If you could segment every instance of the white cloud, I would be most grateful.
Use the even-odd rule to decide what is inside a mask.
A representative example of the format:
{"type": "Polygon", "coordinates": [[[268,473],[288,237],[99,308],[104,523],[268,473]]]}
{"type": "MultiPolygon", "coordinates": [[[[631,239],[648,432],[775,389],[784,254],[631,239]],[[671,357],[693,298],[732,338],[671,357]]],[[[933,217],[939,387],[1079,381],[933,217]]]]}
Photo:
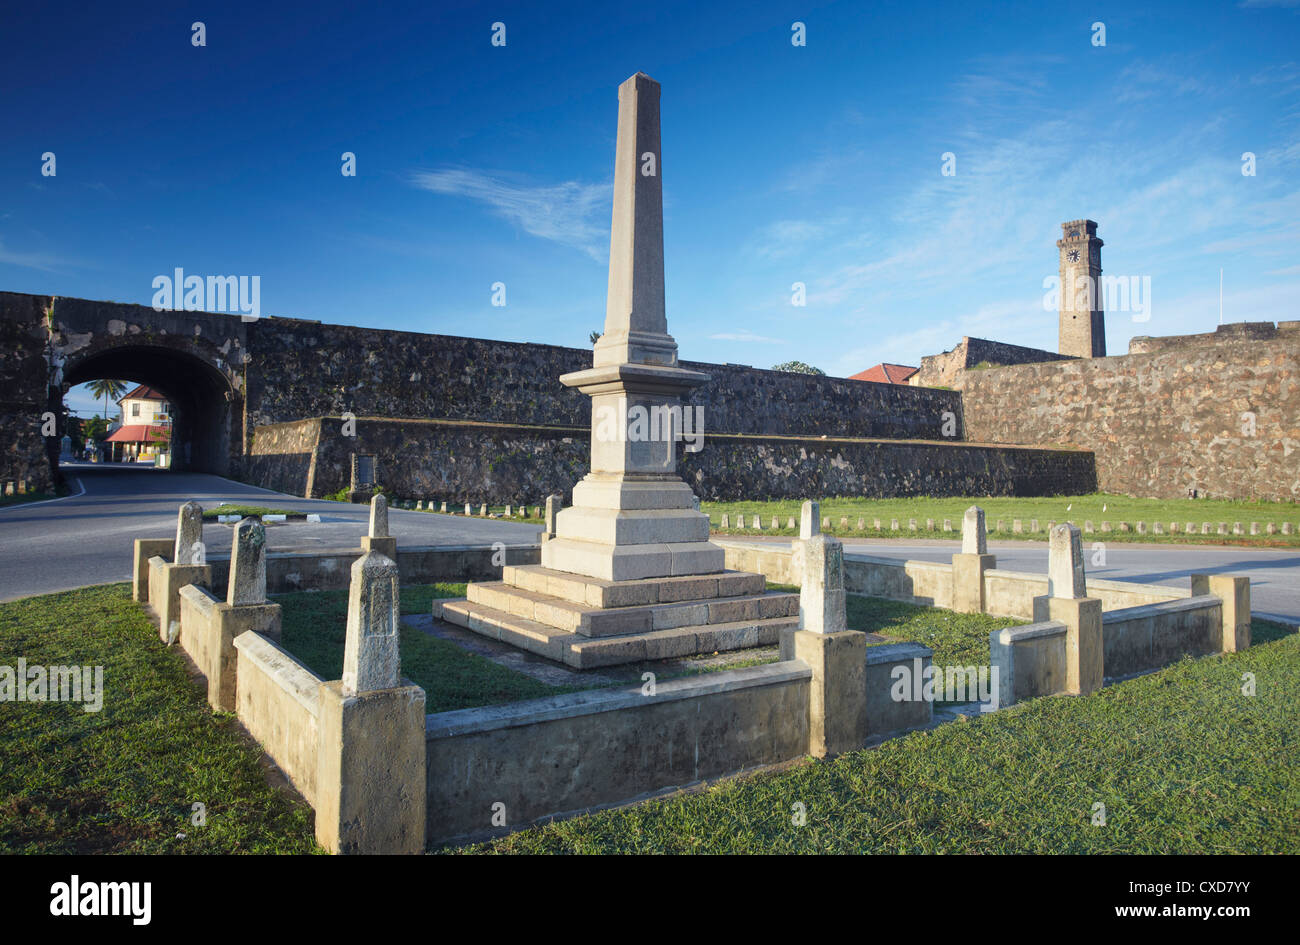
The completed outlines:
{"type": "Polygon", "coordinates": [[[415,172],[410,180],[415,186],[435,193],[466,197],[486,204],[493,213],[509,221],[531,235],[580,250],[600,262],[606,262],[608,251],[608,214],[612,201],[612,184],[588,184],[572,181],[551,185],[533,185],[511,182],[465,168],[415,172]]]}
{"type": "Polygon", "coordinates": [[[58,272],[67,262],[46,254],[17,252],[6,249],[4,242],[0,239],[0,264],[4,264],[50,272],[58,272]]]}

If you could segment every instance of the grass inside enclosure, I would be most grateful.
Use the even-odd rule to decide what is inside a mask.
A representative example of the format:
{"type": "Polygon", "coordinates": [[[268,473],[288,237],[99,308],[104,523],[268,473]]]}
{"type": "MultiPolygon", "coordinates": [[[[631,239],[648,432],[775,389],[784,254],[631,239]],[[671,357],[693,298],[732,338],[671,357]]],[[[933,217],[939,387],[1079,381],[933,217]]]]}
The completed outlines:
{"type": "MultiPolygon", "coordinates": [[[[426,711],[430,713],[544,697],[562,691],[463,649],[455,644],[408,627],[403,627],[400,641],[401,673],[426,691],[426,711]]],[[[282,606],[282,646],[323,679],[341,679],[348,596],[347,590],[279,594],[272,599],[282,606]]],[[[400,595],[402,614],[428,614],[434,598],[464,597],[466,584],[402,585],[400,595]]]]}

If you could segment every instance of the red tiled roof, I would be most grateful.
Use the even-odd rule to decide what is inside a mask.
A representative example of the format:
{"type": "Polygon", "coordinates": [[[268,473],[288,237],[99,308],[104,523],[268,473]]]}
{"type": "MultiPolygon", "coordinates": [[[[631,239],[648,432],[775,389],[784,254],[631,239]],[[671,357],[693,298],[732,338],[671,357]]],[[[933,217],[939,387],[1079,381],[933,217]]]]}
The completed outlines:
{"type": "Polygon", "coordinates": [[[153,389],[145,385],[138,385],[135,389],[123,396],[118,402],[119,404],[125,400],[136,399],[166,401],[166,397],[153,389]]]}
{"type": "Polygon", "coordinates": [[[920,369],[916,367],[894,364],[882,363],[857,374],[852,375],[850,379],[883,383],[897,384],[901,385],[906,384],[908,379],[920,369]]]}
{"type": "Polygon", "coordinates": [[[135,443],[164,442],[169,438],[165,427],[157,425],[139,424],[137,425],[124,425],[107,437],[105,442],[126,442],[135,443]]]}

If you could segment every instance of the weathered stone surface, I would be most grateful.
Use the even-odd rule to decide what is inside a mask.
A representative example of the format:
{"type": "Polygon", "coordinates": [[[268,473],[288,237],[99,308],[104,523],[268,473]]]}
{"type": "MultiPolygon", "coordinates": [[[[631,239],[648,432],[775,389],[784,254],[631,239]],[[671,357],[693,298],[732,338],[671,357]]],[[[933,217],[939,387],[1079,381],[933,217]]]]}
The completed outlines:
{"type": "Polygon", "coordinates": [[[978,506],[971,506],[964,512],[962,527],[962,554],[988,554],[984,510],[978,506]]]}
{"type": "Polygon", "coordinates": [[[809,539],[820,533],[820,512],[819,501],[804,501],[801,506],[800,539],[809,539]]]}
{"type": "Polygon", "coordinates": [[[227,602],[230,606],[266,603],[267,584],[265,527],[259,519],[249,517],[240,521],[234,528],[228,584],[227,602]]]}
{"type": "Polygon", "coordinates": [[[1266,341],[1233,332],[1216,333],[1193,345],[1165,339],[1148,339],[1125,355],[1025,365],[966,373],[962,387],[968,438],[985,442],[1075,444],[1096,450],[1098,488],[1104,491],[1164,498],[1183,498],[1191,487],[1207,498],[1300,499],[1300,478],[1294,474],[1294,451],[1300,447],[1300,387],[1293,382],[1300,373],[1300,331],[1277,329],[1266,341]],[[1253,413],[1253,427],[1245,422],[1243,413],[1253,413]]]}
{"type": "Polygon", "coordinates": [[[372,538],[389,538],[388,509],[387,500],[383,494],[377,494],[370,500],[370,511],[368,536],[372,538]]]}
{"type": "Polygon", "coordinates": [[[173,555],[173,563],[180,565],[201,565],[205,562],[206,554],[202,540],[203,512],[202,506],[194,502],[187,502],[179,508],[175,545],[173,555]]]}
{"type": "Polygon", "coordinates": [[[377,552],[368,552],[352,564],[342,682],[345,693],[358,693],[398,687],[400,680],[399,636],[400,632],[400,596],[397,564],[377,552]]]}
{"type": "Polygon", "coordinates": [[[826,535],[818,535],[800,541],[801,551],[800,555],[801,569],[799,616],[801,629],[819,633],[835,633],[846,629],[843,544],[838,540],[826,535]]]}
{"type": "Polygon", "coordinates": [[[1086,596],[1085,572],[1081,544],[1081,535],[1078,527],[1067,522],[1054,527],[1049,536],[1049,597],[1078,599],[1086,596]]]}

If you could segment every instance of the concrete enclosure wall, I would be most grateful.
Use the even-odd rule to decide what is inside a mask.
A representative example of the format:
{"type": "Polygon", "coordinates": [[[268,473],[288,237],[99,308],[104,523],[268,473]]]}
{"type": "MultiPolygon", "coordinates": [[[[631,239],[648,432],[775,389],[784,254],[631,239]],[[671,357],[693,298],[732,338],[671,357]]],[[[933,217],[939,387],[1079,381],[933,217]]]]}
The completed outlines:
{"type": "Polygon", "coordinates": [[[644,695],[641,689],[585,692],[513,704],[428,715],[427,724],[428,839],[431,844],[475,838],[504,831],[493,828],[494,804],[503,804],[508,829],[518,829],[542,818],[630,800],[659,791],[805,755],[809,745],[809,667],[793,661],[658,683],[655,695],[644,695]]]}
{"type": "MultiPolygon", "coordinates": [[[[402,584],[426,584],[500,579],[501,565],[491,563],[498,550],[489,545],[454,545],[403,547],[399,545],[397,557],[402,584]]],[[[266,557],[268,594],[289,593],[302,590],[335,590],[349,587],[351,565],[363,553],[359,548],[270,553],[266,557]]],[[[214,555],[207,558],[212,576],[212,590],[220,598],[228,591],[229,555],[214,555]]],[[[505,562],[511,565],[537,564],[540,557],[538,545],[509,545],[504,548],[505,562]]]]}
{"type": "Polygon", "coordinates": [[[239,635],[235,642],[238,658],[237,714],[243,724],[309,803],[315,806],[319,739],[318,724],[320,709],[319,689],[322,680],[278,646],[254,631],[239,635]]]}
{"type": "MultiPolygon", "coordinates": [[[[950,563],[876,557],[859,553],[844,553],[844,581],[847,592],[925,606],[952,608],[953,569],[950,563]]],[[[1019,619],[1033,619],[1033,599],[1048,594],[1047,575],[994,569],[984,572],[985,613],[1019,619]]],[[[787,543],[744,542],[714,538],[715,542],[724,548],[726,568],[763,573],[771,583],[797,585],[800,579],[792,567],[792,549],[787,543]]],[[[1191,588],[1087,578],[1086,596],[1099,598],[1105,611],[1187,599],[1191,596],[1191,588]]],[[[960,542],[953,542],[953,554],[960,552],[960,542]]]]}

